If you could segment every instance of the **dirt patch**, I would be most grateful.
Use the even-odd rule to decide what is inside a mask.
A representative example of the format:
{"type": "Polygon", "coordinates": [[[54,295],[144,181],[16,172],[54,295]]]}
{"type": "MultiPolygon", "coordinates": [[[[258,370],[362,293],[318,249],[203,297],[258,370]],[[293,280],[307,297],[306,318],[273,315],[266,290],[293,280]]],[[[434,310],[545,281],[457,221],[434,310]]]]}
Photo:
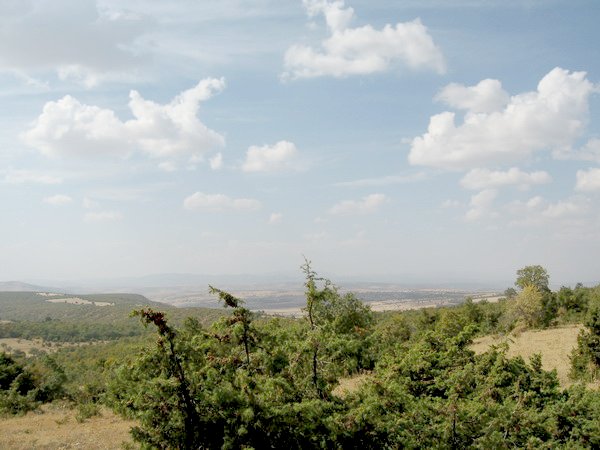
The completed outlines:
{"type": "Polygon", "coordinates": [[[577,337],[581,329],[581,324],[563,327],[543,330],[528,330],[517,335],[501,336],[486,336],[475,340],[471,347],[476,353],[483,353],[492,345],[497,345],[505,342],[509,344],[508,357],[522,356],[527,362],[536,352],[542,355],[542,365],[545,370],[551,370],[556,369],[561,386],[566,387],[573,383],[568,376],[570,369],[570,354],[577,345],[577,337]]]}
{"type": "Polygon", "coordinates": [[[101,415],[90,418],[81,423],[76,420],[77,410],[65,406],[51,405],[45,405],[40,412],[31,412],[23,417],[0,418],[0,448],[10,450],[18,450],[33,449],[37,450],[64,449],[74,449],[107,450],[127,448],[137,449],[130,437],[128,429],[135,424],[129,421],[125,421],[106,409],[101,409],[101,415]]]}

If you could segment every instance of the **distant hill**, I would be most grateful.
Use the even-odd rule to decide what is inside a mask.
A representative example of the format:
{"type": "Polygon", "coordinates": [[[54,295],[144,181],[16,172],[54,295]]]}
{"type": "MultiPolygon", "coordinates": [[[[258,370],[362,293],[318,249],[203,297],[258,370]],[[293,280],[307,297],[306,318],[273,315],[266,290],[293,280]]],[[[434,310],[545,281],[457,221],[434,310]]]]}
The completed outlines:
{"type": "Polygon", "coordinates": [[[196,317],[203,325],[208,325],[229,312],[222,308],[217,309],[201,308],[179,308],[166,304],[153,301],[139,294],[120,293],[79,295],[67,294],[45,289],[30,291],[0,291],[0,337],[40,337],[50,340],[72,341],[87,340],[86,336],[98,336],[94,339],[112,339],[116,337],[137,335],[143,331],[139,318],[131,317],[131,311],[147,307],[165,312],[168,318],[176,324],[181,324],[188,317],[196,317]]]}
{"type": "Polygon", "coordinates": [[[65,290],[58,288],[54,287],[42,286],[26,283],[18,281],[6,281],[4,282],[0,282],[0,291],[7,292],[66,292],[65,290]]]}
{"type": "Polygon", "coordinates": [[[115,294],[75,295],[59,293],[48,290],[40,289],[32,291],[6,291],[0,292],[0,318],[4,320],[19,321],[68,320],[99,322],[109,322],[127,318],[131,310],[143,306],[164,307],[164,305],[151,301],[141,295],[133,294],[115,294]]]}

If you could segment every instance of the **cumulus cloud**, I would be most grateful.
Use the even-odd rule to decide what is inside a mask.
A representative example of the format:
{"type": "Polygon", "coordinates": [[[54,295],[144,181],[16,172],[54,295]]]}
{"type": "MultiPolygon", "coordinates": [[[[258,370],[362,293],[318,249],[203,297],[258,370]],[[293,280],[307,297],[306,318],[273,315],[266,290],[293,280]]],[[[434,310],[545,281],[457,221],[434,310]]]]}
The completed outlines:
{"type": "Polygon", "coordinates": [[[44,184],[61,184],[64,180],[60,177],[56,176],[29,170],[24,170],[8,169],[4,176],[4,182],[11,184],[23,184],[27,183],[44,184]]]}
{"type": "Polygon", "coordinates": [[[208,211],[225,211],[229,210],[244,211],[252,211],[260,209],[261,204],[257,199],[241,198],[232,198],[223,194],[208,194],[200,192],[197,192],[185,198],[183,204],[184,208],[189,210],[208,211]]]}
{"type": "Polygon", "coordinates": [[[173,172],[177,171],[177,166],[174,162],[170,161],[164,161],[160,163],[159,162],[158,167],[159,169],[165,172],[173,172]]]}
{"type": "Polygon", "coordinates": [[[445,103],[457,109],[467,110],[476,113],[489,113],[500,110],[508,103],[510,98],[507,92],[502,89],[501,83],[497,80],[489,79],[485,79],[476,85],[469,87],[460,84],[452,83],[448,85],[439,92],[436,99],[445,103]]]}
{"type": "Polygon", "coordinates": [[[505,105],[501,100],[501,86],[490,80],[469,89],[455,85],[451,89],[447,88],[437,97],[454,107],[467,110],[462,124],[455,124],[455,112],[445,112],[432,116],[426,133],[413,139],[408,159],[411,164],[448,169],[468,169],[493,164],[510,164],[529,157],[536,152],[570,147],[584,130],[587,124],[589,112],[589,98],[596,88],[586,77],[586,72],[572,72],[557,67],[542,78],[535,91],[522,93],[511,97],[505,105]],[[471,93],[462,101],[457,92],[471,93]]]}
{"type": "Polygon", "coordinates": [[[514,201],[507,205],[507,212],[515,218],[510,223],[510,225],[517,225],[538,226],[557,221],[572,220],[582,217],[590,211],[590,202],[588,198],[580,196],[575,196],[567,199],[551,202],[540,196],[536,196],[524,201],[514,201]]]}
{"type": "Polygon", "coordinates": [[[340,187],[373,187],[412,183],[425,180],[428,176],[423,172],[417,172],[419,173],[414,173],[402,175],[394,175],[372,178],[368,178],[350,181],[336,183],[333,185],[340,187]]]}
{"type": "Polygon", "coordinates": [[[269,225],[273,225],[281,223],[284,214],[275,212],[271,214],[268,221],[269,225]]]}
{"type": "Polygon", "coordinates": [[[456,208],[461,206],[461,202],[457,200],[449,199],[447,199],[440,205],[444,208],[456,208]]]}
{"type": "Polygon", "coordinates": [[[88,209],[94,209],[99,207],[99,204],[95,201],[87,197],[84,197],[82,201],[82,204],[83,208],[88,209]]]}
{"type": "Polygon", "coordinates": [[[551,182],[552,178],[546,171],[537,171],[528,173],[514,167],[506,171],[493,171],[486,169],[473,169],[464,176],[460,182],[463,187],[474,190],[480,190],[488,188],[496,188],[505,186],[514,185],[524,189],[528,188],[532,185],[545,184],[551,182]]]}
{"type": "Polygon", "coordinates": [[[350,7],[346,7],[343,0],[330,1],[326,0],[303,0],[304,5],[310,18],[320,14],[324,16],[330,36],[321,42],[321,48],[317,49],[302,45],[293,45],[285,52],[283,79],[309,78],[323,76],[343,77],[351,75],[362,75],[383,72],[396,62],[400,62],[412,69],[432,69],[439,73],[445,73],[445,62],[442,54],[425,27],[419,19],[409,22],[392,25],[388,24],[381,30],[374,29],[371,25],[354,28],[349,26],[354,17],[354,10],[350,7]]]}
{"type": "Polygon", "coordinates": [[[283,140],[272,145],[256,146],[252,146],[248,148],[245,161],[241,169],[246,172],[271,172],[291,170],[298,170],[300,167],[298,160],[298,151],[294,143],[283,140]]]}
{"type": "Polygon", "coordinates": [[[220,152],[210,158],[209,163],[211,169],[214,170],[220,170],[223,166],[223,158],[221,153],[220,152]]]}
{"type": "Polygon", "coordinates": [[[57,195],[47,197],[43,199],[44,203],[54,206],[62,206],[68,204],[72,202],[72,198],[66,195],[61,194],[57,194],[57,195]]]}
{"type": "Polygon", "coordinates": [[[123,122],[116,115],[114,111],[84,104],[68,95],[59,100],[46,103],[41,114],[30,129],[22,135],[23,141],[47,156],[77,156],[81,157],[110,155],[125,157],[136,151],[153,158],[168,158],[189,157],[224,145],[224,138],[201,122],[197,116],[200,104],[222,90],[225,85],[224,79],[203,79],[194,87],[179,94],[169,103],[162,105],[145,99],[136,91],[131,91],[129,105],[134,118],[123,122]]]}
{"type": "Polygon", "coordinates": [[[89,86],[94,85],[106,78],[129,76],[145,59],[135,48],[136,39],[152,28],[152,21],[142,15],[98,8],[95,0],[31,0],[16,2],[2,2],[2,13],[0,17],[0,70],[4,70],[23,73],[34,73],[52,70],[62,79],[73,78],[89,86]]]}
{"type": "Polygon", "coordinates": [[[112,222],[121,220],[123,217],[121,213],[116,211],[97,211],[95,212],[89,212],[84,215],[84,221],[91,223],[96,222],[112,222]]]}
{"type": "Polygon", "coordinates": [[[567,200],[563,201],[559,201],[555,203],[547,205],[547,206],[542,212],[542,216],[553,219],[580,215],[586,212],[588,208],[587,202],[582,200],[567,200]]]}
{"type": "Polygon", "coordinates": [[[596,138],[592,138],[585,143],[581,148],[575,149],[567,148],[563,149],[559,149],[553,152],[553,156],[557,159],[563,159],[586,161],[590,161],[600,163],[600,139],[596,138]]]}
{"type": "Polygon", "coordinates": [[[588,170],[581,170],[577,171],[576,176],[576,185],[575,189],[578,191],[585,192],[600,191],[600,168],[592,168],[588,170]]]}
{"type": "Polygon", "coordinates": [[[333,215],[344,215],[367,214],[373,213],[379,210],[379,208],[389,199],[383,194],[378,193],[366,196],[359,200],[345,200],[338,203],[329,210],[329,213],[333,215]]]}
{"type": "Polygon", "coordinates": [[[493,189],[486,189],[472,196],[470,202],[470,208],[467,212],[465,218],[470,221],[473,221],[481,219],[491,214],[494,201],[497,196],[497,191],[493,189]]]}

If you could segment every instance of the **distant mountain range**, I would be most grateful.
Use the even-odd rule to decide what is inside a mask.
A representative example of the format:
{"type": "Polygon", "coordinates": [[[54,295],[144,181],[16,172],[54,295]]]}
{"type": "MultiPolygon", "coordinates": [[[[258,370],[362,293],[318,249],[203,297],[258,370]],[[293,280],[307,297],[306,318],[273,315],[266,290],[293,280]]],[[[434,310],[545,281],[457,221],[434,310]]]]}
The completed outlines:
{"type": "Polygon", "coordinates": [[[69,293],[69,290],[67,290],[55,287],[42,286],[33,284],[26,283],[19,281],[8,281],[4,282],[0,282],[0,291],[5,292],[48,292],[65,293],[69,293]]]}

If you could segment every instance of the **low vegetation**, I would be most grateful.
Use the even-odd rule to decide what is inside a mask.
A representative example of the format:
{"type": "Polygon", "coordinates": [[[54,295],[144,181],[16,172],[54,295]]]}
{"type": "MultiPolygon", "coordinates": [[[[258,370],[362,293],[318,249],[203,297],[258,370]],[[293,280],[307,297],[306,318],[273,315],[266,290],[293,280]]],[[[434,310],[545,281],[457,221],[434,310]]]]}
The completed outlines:
{"type": "MultiPolygon", "coordinates": [[[[374,313],[352,294],[342,295],[330,281],[319,278],[308,263],[304,264],[306,304],[304,317],[296,319],[261,316],[248,310],[241,299],[212,286],[210,291],[222,301],[224,310],[183,311],[153,304],[126,303],[135,313],[133,318],[119,318],[130,333],[109,337],[101,327],[108,322],[81,322],[90,330],[99,330],[97,335],[78,333],[92,344],[64,347],[52,352],[2,354],[0,362],[0,412],[16,415],[61,400],[75,406],[74,421],[91,421],[107,407],[129,421],[132,439],[144,448],[535,448],[592,448],[600,446],[600,392],[592,384],[600,370],[600,286],[589,288],[579,285],[553,292],[548,288],[549,274],[540,266],[529,266],[518,271],[515,289],[508,288],[503,299],[494,303],[466,301],[461,306],[389,313],[374,313]],[[549,349],[563,352],[553,360],[549,349]]],[[[39,339],[46,329],[38,325],[55,322],[67,326],[54,328],[58,340],[70,341],[70,320],[35,318],[1,313],[5,332],[16,323],[39,339]]],[[[113,297],[114,306],[95,309],[117,311],[124,306],[113,297]]],[[[54,305],[62,308],[91,308],[91,304],[54,305]]]]}

